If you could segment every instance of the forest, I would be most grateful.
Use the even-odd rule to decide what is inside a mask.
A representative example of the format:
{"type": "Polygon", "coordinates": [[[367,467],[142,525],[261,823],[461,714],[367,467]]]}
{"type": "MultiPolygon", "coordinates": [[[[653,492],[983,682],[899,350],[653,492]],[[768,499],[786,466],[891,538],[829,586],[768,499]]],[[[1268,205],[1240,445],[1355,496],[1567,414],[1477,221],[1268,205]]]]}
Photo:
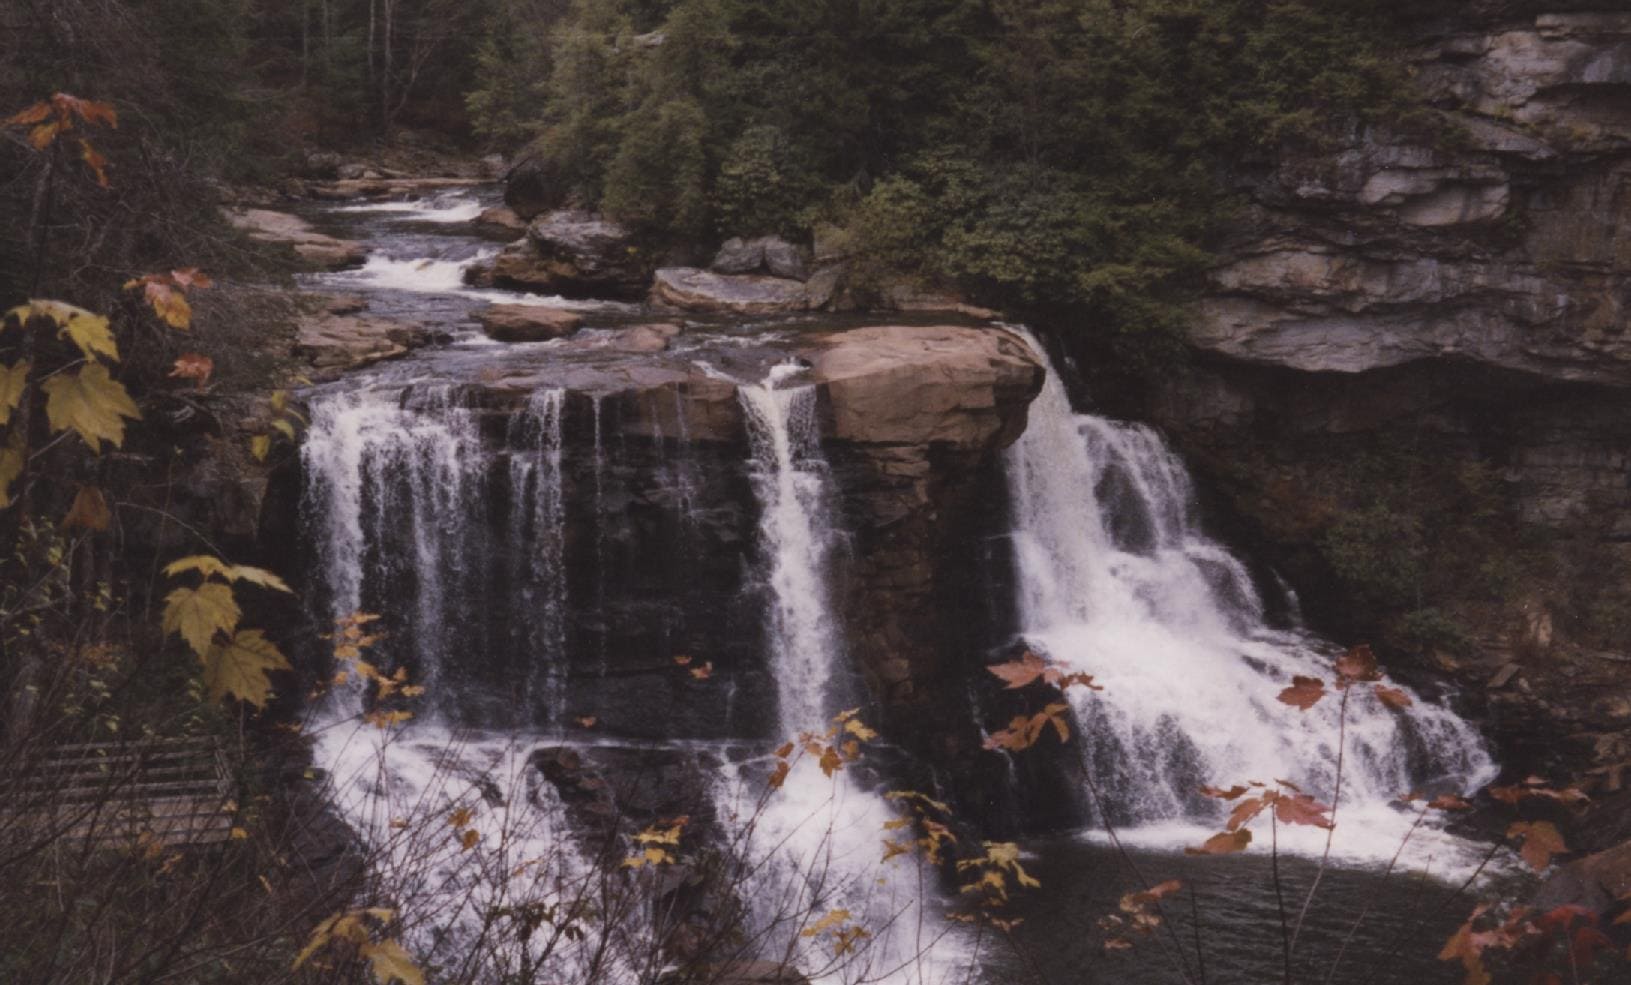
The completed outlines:
{"type": "Polygon", "coordinates": [[[0,0],[0,335],[0,981],[38,983],[465,983],[485,985],[1165,985],[1246,982],[1609,985],[1631,969],[1631,361],[1624,287],[1631,272],[1631,15],[1607,0],[0,0]]]}

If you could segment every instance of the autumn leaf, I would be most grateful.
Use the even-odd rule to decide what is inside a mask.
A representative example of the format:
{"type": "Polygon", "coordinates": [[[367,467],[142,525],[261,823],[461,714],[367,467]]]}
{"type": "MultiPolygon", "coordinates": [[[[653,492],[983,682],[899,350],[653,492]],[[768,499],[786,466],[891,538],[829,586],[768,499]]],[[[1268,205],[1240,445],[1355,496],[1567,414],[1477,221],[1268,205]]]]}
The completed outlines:
{"type": "Polygon", "coordinates": [[[154,282],[145,284],[144,294],[148,302],[160,319],[173,328],[180,330],[186,330],[190,327],[192,315],[190,304],[181,291],[165,283],[154,282]]]}
{"type": "Polygon", "coordinates": [[[1473,917],[1459,927],[1455,934],[1450,937],[1437,957],[1442,961],[1460,961],[1466,973],[1463,985],[1490,985],[1491,979],[1483,963],[1482,954],[1485,943],[1481,936],[1473,931],[1473,923],[1481,911],[1475,910],[1473,917]]]}
{"type": "Polygon", "coordinates": [[[474,813],[469,807],[461,806],[453,811],[448,818],[449,825],[455,828],[463,828],[468,826],[474,818],[474,813]]]}
{"type": "Polygon", "coordinates": [[[1277,696],[1279,701],[1305,711],[1314,706],[1324,695],[1324,683],[1321,679],[1302,676],[1294,676],[1291,686],[1284,689],[1277,696]]]}
{"type": "Polygon", "coordinates": [[[580,727],[586,729],[590,729],[596,726],[598,720],[596,716],[580,716],[575,719],[576,724],[580,727]]]}
{"type": "Polygon", "coordinates": [[[1373,682],[1381,679],[1376,658],[1368,645],[1362,644],[1351,649],[1335,661],[1335,670],[1341,679],[1340,684],[1344,686],[1349,683],[1366,682],[1373,682]]]}
{"type": "Polygon", "coordinates": [[[869,741],[877,737],[878,733],[865,725],[859,719],[851,718],[844,722],[844,731],[854,736],[861,741],[869,741]]]}
{"type": "Polygon", "coordinates": [[[1459,796],[1452,794],[1441,794],[1428,803],[1428,808],[1444,811],[1463,811],[1472,809],[1472,804],[1459,796]]]}
{"type": "Polygon", "coordinates": [[[1237,830],[1220,833],[1212,836],[1200,847],[1185,847],[1185,853],[1192,855],[1221,855],[1241,852],[1252,842],[1252,832],[1245,827],[1237,830]]]}
{"type": "Polygon", "coordinates": [[[111,514],[103,492],[97,488],[89,486],[80,486],[69,510],[63,521],[63,527],[67,529],[81,529],[97,531],[107,531],[111,521],[111,514]]]}
{"type": "Polygon", "coordinates": [[[31,131],[28,138],[31,145],[35,150],[43,150],[51,144],[61,132],[68,128],[60,121],[52,121],[35,126],[31,131]]]}
{"type": "Polygon", "coordinates": [[[66,118],[72,115],[88,123],[98,123],[114,128],[118,126],[117,112],[109,103],[83,99],[59,92],[51,96],[51,102],[59,117],[66,118]]]}
{"type": "Polygon", "coordinates": [[[46,101],[41,101],[30,106],[7,118],[3,121],[5,126],[29,126],[37,124],[49,118],[53,111],[52,105],[46,101]]]}
{"type": "Polygon", "coordinates": [[[790,764],[784,760],[778,762],[774,770],[767,781],[771,789],[780,789],[783,785],[790,772],[790,764]]]}
{"type": "Polygon", "coordinates": [[[257,586],[293,595],[292,589],[279,577],[271,572],[261,568],[245,565],[232,565],[225,570],[226,577],[232,581],[246,581],[257,586]]]}
{"type": "Polygon", "coordinates": [[[1400,710],[1410,707],[1413,703],[1409,695],[1403,690],[1378,684],[1373,689],[1375,696],[1387,707],[1400,710]]]}
{"type": "Polygon", "coordinates": [[[1027,651],[1019,660],[988,666],[987,671],[1005,682],[1006,689],[1017,689],[1025,687],[1042,677],[1047,668],[1045,663],[1033,653],[1027,651]]]}
{"type": "Polygon", "coordinates": [[[230,566],[218,558],[208,555],[192,555],[171,562],[162,571],[168,577],[174,577],[187,572],[195,571],[207,578],[214,576],[229,578],[230,566]]]}
{"type": "Polygon", "coordinates": [[[1227,801],[1234,800],[1247,792],[1249,788],[1237,784],[1226,790],[1206,785],[1201,786],[1200,791],[1203,795],[1227,801]]]}
{"type": "Polygon", "coordinates": [[[389,985],[393,982],[400,982],[404,985],[424,985],[425,977],[405,950],[397,942],[386,940],[360,945],[359,951],[369,962],[371,972],[377,985],[389,985]]]}
{"type": "Polygon", "coordinates": [[[264,434],[253,435],[250,441],[250,448],[252,456],[258,461],[264,461],[270,452],[271,444],[271,436],[264,434]]]}
{"type": "Polygon", "coordinates": [[[461,832],[458,837],[459,842],[461,847],[461,851],[467,852],[473,849],[479,842],[481,837],[480,832],[474,829],[468,829],[461,832]]]}
{"type": "MultiPolygon", "coordinates": [[[[228,642],[211,646],[204,658],[204,681],[212,700],[220,700],[229,694],[258,708],[264,708],[272,692],[268,672],[292,669],[281,651],[258,630],[247,629],[236,632],[228,642]]],[[[223,586],[206,584],[203,588],[223,586]]]]}
{"type": "Polygon", "coordinates": [[[1545,821],[1527,822],[1519,821],[1512,824],[1505,833],[1508,838],[1518,838],[1521,844],[1519,852],[1524,861],[1537,872],[1543,871],[1548,865],[1552,857],[1567,850],[1561,834],[1552,823],[1545,821]]]}
{"type": "Polygon", "coordinates": [[[1245,799],[1233,809],[1226,823],[1226,829],[1232,832],[1240,828],[1254,818],[1266,808],[1271,801],[1268,795],[1245,799]]]}
{"type": "Polygon", "coordinates": [[[91,362],[83,366],[77,374],[61,374],[48,379],[41,385],[47,395],[46,414],[53,431],[76,430],[93,451],[99,452],[102,439],[121,448],[124,435],[124,418],[140,419],[140,412],[121,383],[111,379],[106,367],[99,363],[91,362]]]}
{"type": "Polygon", "coordinates": [[[843,762],[836,749],[830,746],[823,751],[819,761],[820,768],[827,777],[831,777],[843,768],[843,762]]]}
{"type": "Polygon", "coordinates": [[[106,172],[108,160],[90,144],[89,140],[81,139],[79,142],[81,150],[81,158],[94,174],[99,186],[105,189],[110,187],[106,172]]]}
{"type": "Polygon", "coordinates": [[[242,614],[232,596],[232,588],[219,582],[206,582],[196,588],[177,588],[164,598],[164,632],[179,634],[201,659],[208,653],[217,632],[230,633],[238,624],[238,619],[242,614]]]}
{"type": "Polygon", "coordinates": [[[699,681],[704,681],[710,679],[713,673],[713,665],[710,660],[702,665],[690,668],[689,673],[692,678],[699,681]]]}
{"type": "Polygon", "coordinates": [[[675,664],[682,667],[688,666],[692,662],[692,658],[687,655],[675,655],[672,659],[675,664]]]}
{"type": "Polygon", "coordinates": [[[195,288],[206,289],[212,287],[214,283],[210,277],[202,273],[199,268],[194,267],[172,270],[170,276],[173,282],[178,286],[184,288],[195,288]]]}
{"type": "Polygon", "coordinates": [[[20,403],[26,386],[27,377],[31,367],[27,361],[20,361],[11,367],[0,363],[0,426],[8,423],[12,413],[20,403]]]}
{"type": "Polygon", "coordinates": [[[1335,826],[1328,816],[1331,808],[1314,800],[1312,796],[1305,794],[1287,795],[1283,793],[1273,794],[1275,817],[1279,823],[1298,825],[1307,825],[1329,829],[1335,826]]]}

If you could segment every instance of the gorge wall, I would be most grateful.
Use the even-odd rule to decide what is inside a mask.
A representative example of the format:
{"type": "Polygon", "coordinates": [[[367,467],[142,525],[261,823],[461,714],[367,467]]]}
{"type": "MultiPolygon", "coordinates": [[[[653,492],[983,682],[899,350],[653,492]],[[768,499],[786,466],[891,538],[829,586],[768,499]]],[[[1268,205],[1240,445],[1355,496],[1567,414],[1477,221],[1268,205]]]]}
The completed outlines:
{"type": "Polygon", "coordinates": [[[1192,364],[1135,391],[1095,388],[1113,412],[1147,417],[1164,426],[1221,499],[1218,505],[1298,585],[1312,620],[1345,638],[1371,638],[1470,689],[1507,755],[1521,768],[1581,775],[1601,793],[1618,790],[1631,746],[1631,383],[1631,16],[1619,4],[1475,4],[1419,27],[1403,58],[1419,105],[1407,123],[1352,130],[1336,147],[1285,151],[1276,161],[1242,164],[1231,177],[1246,202],[1189,328],[1192,364]]]}

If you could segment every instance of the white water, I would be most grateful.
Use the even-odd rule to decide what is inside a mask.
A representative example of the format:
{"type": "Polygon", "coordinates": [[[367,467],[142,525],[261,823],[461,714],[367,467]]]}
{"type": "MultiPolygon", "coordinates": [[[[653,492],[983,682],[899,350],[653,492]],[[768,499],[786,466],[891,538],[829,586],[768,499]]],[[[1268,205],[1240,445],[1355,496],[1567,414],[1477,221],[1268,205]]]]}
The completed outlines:
{"type": "Polygon", "coordinates": [[[323,274],[322,284],[336,288],[397,291],[415,294],[446,295],[477,301],[559,308],[567,310],[617,310],[629,308],[628,304],[593,300],[571,300],[559,296],[469,287],[464,282],[464,270],[495,255],[497,250],[485,249],[466,259],[419,258],[401,259],[377,252],[370,254],[360,268],[323,274]]]}
{"type": "MultiPolygon", "coordinates": [[[[1219,806],[1198,794],[1198,786],[1289,779],[1329,804],[1335,792],[1340,702],[1334,692],[1306,713],[1275,700],[1294,674],[1332,679],[1332,646],[1301,630],[1278,631],[1266,625],[1261,600],[1243,564],[1200,530],[1193,512],[1193,495],[1184,466],[1153,430],[1073,412],[1063,384],[1050,365],[1043,392],[1030,407],[1027,431],[1007,452],[1022,634],[1034,650],[1057,664],[1094,675],[1104,692],[1070,689],[1085,766],[1104,799],[1103,814],[1131,828],[1120,833],[1126,842],[1161,849],[1194,845],[1218,829],[1219,806]]],[[[1419,698],[1404,712],[1386,709],[1368,691],[1356,690],[1346,713],[1346,746],[1332,855],[1351,862],[1387,862],[1413,821],[1388,801],[1419,787],[1469,792],[1494,777],[1495,768],[1476,730],[1446,708],[1419,698]]],[[[1464,869],[1477,851],[1429,828],[1413,836],[1405,860],[1442,872],[1464,869]]],[[[1324,830],[1281,827],[1280,849],[1319,856],[1326,845],[1324,830]]],[[[1267,851],[1266,835],[1254,847],[1267,851]]]]}
{"type": "Polygon", "coordinates": [[[428,199],[409,201],[387,201],[340,207],[334,211],[346,213],[385,213],[398,220],[442,224],[469,223],[479,217],[482,211],[481,203],[464,195],[450,194],[428,199]]]}
{"type": "MultiPolygon", "coordinates": [[[[761,957],[788,962],[816,982],[887,982],[902,985],[946,981],[972,967],[971,957],[940,912],[933,873],[905,856],[880,864],[886,823],[898,816],[881,796],[858,785],[848,767],[828,778],[812,756],[798,758],[782,786],[763,800],[764,776],[727,770],[716,789],[718,814],[750,821],[743,849],[750,872],[743,886],[753,932],[764,939],[761,957]],[[798,932],[835,909],[872,934],[853,954],[836,957],[830,935],[804,936],[798,932]]],[[[759,545],[768,592],[767,635],[777,692],[779,725],[788,741],[808,732],[820,736],[831,726],[837,699],[834,676],[844,663],[829,582],[835,528],[827,466],[821,455],[814,386],[789,384],[802,370],[790,363],[776,366],[762,384],[737,386],[749,427],[752,478],[760,508],[759,545]]]]}
{"type": "Polygon", "coordinates": [[[450,617],[449,592],[469,574],[470,562],[481,555],[467,539],[485,513],[482,492],[485,466],[475,414],[458,405],[455,388],[442,386],[424,389],[405,408],[400,388],[362,388],[316,401],[301,453],[307,476],[306,514],[321,517],[327,529],[317,541],[334,619],[365,609],[368,587],[390,585],[393,605],[406,594],[419,680],[435,695],[448,633],[457,621],[450,617]]]}
{"type": "Polygon", "coordinates": [[[518,626],[512,645],[517,653],[524,654],[526,703],[533,706],[541,696],[549,709],[551,722],[564,722],[566,702],[566,631],[565,508],[562,470],[564,390],[548,389],[535,392],[510,424],[510,546],[524,548],[505,551],[512,564],[511,574],[520,606],[533,616],[518,626]]]}

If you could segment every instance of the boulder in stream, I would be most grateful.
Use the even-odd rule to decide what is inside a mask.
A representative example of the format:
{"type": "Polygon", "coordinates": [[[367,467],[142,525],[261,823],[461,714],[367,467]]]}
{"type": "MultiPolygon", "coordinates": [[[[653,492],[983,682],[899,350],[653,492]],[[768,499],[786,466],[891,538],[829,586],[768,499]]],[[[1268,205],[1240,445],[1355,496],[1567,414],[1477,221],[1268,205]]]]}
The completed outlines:
{"type": "Polygon", "coordinates": [[[573,334],[583,325],[583,317],[575,312],[540,305],[518,304],[495,304],[477,313],[476,318],[488,336],[501,342],[528,342],[545,341],[573,334]]]}
{"type": "Polygon", "coordinates": [[[654,302],[689,311],[746,315],[764,315],[801,311],[809,308],[809,298],[804,284],[796,280],[752,274],[729,275],[696,268],[670,267],[656,271],[650,295],[654,302]]]}

